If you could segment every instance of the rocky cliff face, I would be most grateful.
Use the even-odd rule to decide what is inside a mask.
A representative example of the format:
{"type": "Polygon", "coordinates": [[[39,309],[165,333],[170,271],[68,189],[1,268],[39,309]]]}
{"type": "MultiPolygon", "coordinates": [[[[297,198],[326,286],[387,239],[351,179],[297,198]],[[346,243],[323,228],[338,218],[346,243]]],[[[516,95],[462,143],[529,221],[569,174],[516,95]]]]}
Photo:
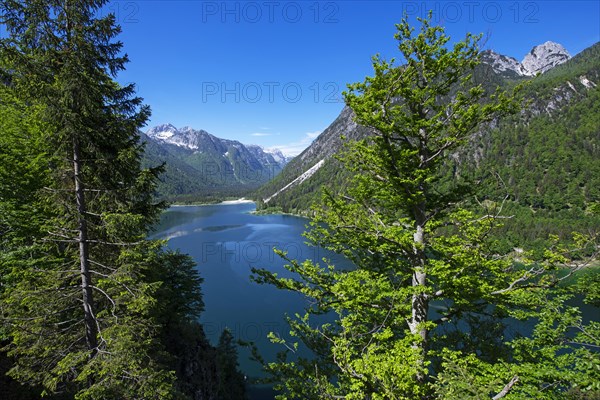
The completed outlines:
{"type": "Polygon", "coordinates": [[[515,77],[528,75],[527,69],[515,58],[499,54],[491,50],[482,51],[481,58],[482,56],[482,62],[491,66],[495,72],[508,77],[515,77]]]}
{"type": "Polygon", "coordinates": [[[527,75],[532,76],[538,73],[543,73],[556,66],[568,61],[571,57],[565,48],[561,45],[554,42],[548,41],[543,44],[534,47],[525,57],[522,61],[521,64],[527,72],[527,75]]]}
{"type": "Polygon", "coordinates": [[[567,50],[561,45],[554,42],[548,41],[540,45],[533,47],[531,51],[527,54],[520,63],[516,58],[496,53],[492,50],[487,50],[482,52],[482,61],[491,66],[495,72],[509,78],[523,76],[534,76],[539,73],[543,73],[556,66],[568,61],[571,57],[567,50]]]}

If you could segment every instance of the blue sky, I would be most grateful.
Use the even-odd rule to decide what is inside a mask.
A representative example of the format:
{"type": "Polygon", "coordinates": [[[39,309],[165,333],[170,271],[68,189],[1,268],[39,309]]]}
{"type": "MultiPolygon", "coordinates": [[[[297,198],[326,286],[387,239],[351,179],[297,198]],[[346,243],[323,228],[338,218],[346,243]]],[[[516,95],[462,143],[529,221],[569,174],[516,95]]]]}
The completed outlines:
{"type": "Polygon", "coordinates": [[[573,55],[600,40],[600,5],[599,1],[340,1],[200,1],[121,0],[110,3],[107,9],[115,12],[123,30],[120,37],[131,60],[126,71],[118,76],[122,83],[137,83],[138,93],[154,111],[147,128],[163,123],[204,129],[216,136],[269,147],[278,147],[290,154],[297,154],[334,120],[342,108],[341,95],[347,84],[362,80],[372,72],[370,57],[378,52],[387,59],[396,56],[395,26],[405,11],[413,21],[430,9],[434,9],[434,21],[443,25],[453,40],[460,40],[466,32],[483,33],[486,39],[485,47],[521,60],[533,46],[551,40],[562,44],[573,55]]]}

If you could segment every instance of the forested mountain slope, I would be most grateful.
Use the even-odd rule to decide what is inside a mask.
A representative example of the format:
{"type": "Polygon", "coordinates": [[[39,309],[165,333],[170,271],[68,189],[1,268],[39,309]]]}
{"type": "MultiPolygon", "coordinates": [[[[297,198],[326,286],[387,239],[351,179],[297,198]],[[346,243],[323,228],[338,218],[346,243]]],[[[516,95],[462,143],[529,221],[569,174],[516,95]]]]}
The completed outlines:
{"type": "MultiPolygon", "coordinates": [[[[475,78],[491,91],[498,85],[506,87],[525,81],[531,81],[524,91],[528,104],[518,116],[499,121],[476,134],[465,152],[448,155],[448,174],[470,175],[476,183],[492,173],[497,178],[477,187],[477,197],[500,199],[508,194],[509,201],[504,210],[516,216],[505,223],[504,233],[511,232],[506,238],[506,246],[539,240],[540,234],[556,233],[566,237],[573,230],[590,228],[597,225],[597,221],[585,213],[587,205],[600,199],[600,120],[600,44],[595,44],[569,60],[534,78],[498,71],[490,64],[481,64],[475,73],[475,78]]],[[[349,139],[361,138],[368,134],[366,129],[356,125],[352,120],[352,111],[346,107],[337,119],[305,151],[286,167],[278,177],[258,190],[255,195],[262,208],[279,209],[286,212],[303,213],[318,197],[324,185],[333,190],[343,187],[347,175],[332,155],[342,150],[342,134],[349,139]],[[308,178],[297,184],[289,184],[321,160],[321,167],[308,178]]]]}
{"type": "Polygon", "coordinates": [[[308,148],[295,158],[273,179],[259,189],[255,194],[257,201],[267,207],[278,207],[287,212],[295,212],[306,210],[320,191],[320,187],[326,183],[340,186],[346,180],[342,178],[345,173],[340,167],[333,156],[341,150],[345,140],[356,140],[368,134],[367,129],[356,124],[353,120],[353,111],[345,106],[341,113],[331,125],[322,132],[308,148]]]}
{"type": "Polygon", "coordinates": [[[480,198],[492,196],[498,198],[505,192],[512,201],[507,204],[506,213],[515,216],[506,222],[501,235],[507,246],[517,245],[521,242],[540,243],[541,238],[552,232],[566,238],[572,231],[587,231],[600,225],[600,221],[586,212],[589,206],[600,199],[600,44],[596,44],[577,55],[572,60],[551,70],[535,79],[527,89],[526,96],[531,102],[520,116],[500,121],[498,127],[477,137],[470,147],[471,158],[466,153],[457,158],[466,161],[463,168],[472,170],[481,177],[491,173],[497,176],[496,180],[484,180],[478,191],[480,198]],[[496,184],[501,178],[502,184],[496,184]]]}

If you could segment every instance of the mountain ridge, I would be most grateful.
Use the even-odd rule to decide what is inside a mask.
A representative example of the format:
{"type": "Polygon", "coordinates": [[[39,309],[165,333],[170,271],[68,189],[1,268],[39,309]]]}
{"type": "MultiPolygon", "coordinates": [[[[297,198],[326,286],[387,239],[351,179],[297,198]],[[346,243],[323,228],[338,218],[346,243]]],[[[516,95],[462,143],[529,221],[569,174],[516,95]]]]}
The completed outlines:
{"type": "Polygon", "coordinates": [[[272,155],[278,162],[286,163],[294,157],[285,156],[279,149],[267,148],[254,144],[245,144],[236,140],[220,138],[202,129],[195,129],[189,126],[178,128],[172,124],[167,123],[155,126],[147,130],[146,135],[157,141],[182,147],[192,150],[200,150],[198,143],[199,138],[208,138],[212,143],[221,142],[233,145],[240,145],[254,149],[254,153],[258,156],[261,152],[272,155]]]}
{"type": "Polygon", "coordinates": [[[533,47],[524,57],[520,63],[517,59],[513,57],[500,54],[490,49],[482,51],[482,62],[492,66],[495,72],[508,77],[532,77],[540,73],[542,74],[556,66],[561,64],[572,58],[568,51],[560,44],[549,40],[544,43],[533,47]]]}
{"type": "Polygon", "coordinates": [[[158,189],[158,196],[162,198],[195,198],[241,196],[258,187],[277,175],[291,159],[277,150],[263,148],[257,145],[246,145],[236,140],[222,139],[203,130],[187,126],[180,128],[168,123],[149,128],[142,136],[142,140],[146,143],[145,166],[155,166],[165,162],[166,170],[158,189]]]}

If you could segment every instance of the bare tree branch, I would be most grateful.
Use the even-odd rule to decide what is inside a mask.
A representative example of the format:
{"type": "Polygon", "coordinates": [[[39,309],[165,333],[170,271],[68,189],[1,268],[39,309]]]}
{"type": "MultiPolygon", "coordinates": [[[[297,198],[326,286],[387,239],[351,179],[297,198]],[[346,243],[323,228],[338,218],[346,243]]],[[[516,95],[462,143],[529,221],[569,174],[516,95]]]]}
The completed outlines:
{"type": "Polygon", "coordinates": [[[510,391],[515,384],[519,381],[519,378],[516,374],[506,385],[499,393],[492,398],[492,400],[497,400],[505,397],[510,391]]]}

